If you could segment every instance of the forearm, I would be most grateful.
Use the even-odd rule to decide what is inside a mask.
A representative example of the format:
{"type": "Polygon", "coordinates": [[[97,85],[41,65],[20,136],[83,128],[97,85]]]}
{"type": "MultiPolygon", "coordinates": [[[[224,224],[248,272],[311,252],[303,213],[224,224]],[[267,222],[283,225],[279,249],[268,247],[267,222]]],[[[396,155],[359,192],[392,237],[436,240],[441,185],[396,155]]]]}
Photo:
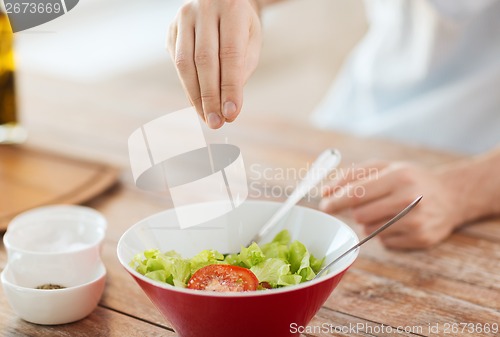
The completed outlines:
{"type": "Polygon", "coordinates": [[[455,191],[458,203],[457,207],[457,211],[461,213],[461,218],[463,223],[490,216],[500,215],[500,147],[494,150],[485,154],[448,165],[439,169],[438,173],[446,183],[455,191]]]}

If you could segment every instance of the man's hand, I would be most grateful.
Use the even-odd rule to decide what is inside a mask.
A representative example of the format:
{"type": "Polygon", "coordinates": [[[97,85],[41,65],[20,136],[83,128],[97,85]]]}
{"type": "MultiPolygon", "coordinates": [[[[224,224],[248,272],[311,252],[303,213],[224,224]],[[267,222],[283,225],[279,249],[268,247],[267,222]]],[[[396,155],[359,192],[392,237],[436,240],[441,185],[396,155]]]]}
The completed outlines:
{"type": "Polygon", "coordinates": [[[448,237],[455,228],[463,223],[466,218],[461,208],[461,204],[463,191],[455,189],[456,185],[447,174],[433,171],[407,163],[395,162],[373,162],[344,171],[339,180],[324,188],[320,209],[329,213],[334,213],[349,209],[354,219],[364,227],[367,234],[371,233],[381,226],[411,202],[419,195],[423,195],[422,201],[407,215],[397,223],[378,235],[383,244],[390,248],[405,249],[427,248],[436,244],[448,237]]]}
{"type": "Polygon", "coordinates": [[[256,0],[194,0],[184,5],[179,11],[170,28],[168,43],[168,48],[177,70],[183,86],[191,103],[210,128],[219,128],[226,122],[232,122],[237,117],[241,110],[243,99],[243,87],[249,77],[257,66],[261,45],[261,27],[256,0]]]}

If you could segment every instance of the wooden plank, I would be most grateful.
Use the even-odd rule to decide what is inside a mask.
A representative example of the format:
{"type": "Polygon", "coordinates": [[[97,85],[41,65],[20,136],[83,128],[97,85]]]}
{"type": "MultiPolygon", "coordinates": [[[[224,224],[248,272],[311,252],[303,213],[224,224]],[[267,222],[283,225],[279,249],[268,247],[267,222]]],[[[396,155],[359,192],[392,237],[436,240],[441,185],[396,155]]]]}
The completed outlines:
{"type": "Polygon", "coordinates": [[[143,191],[135,187],[124,184],[120,184],[120,186],[113,188],[94,198],[84,205],[98,209],[108,220],[108,226],[106,234],[106,238],[117,242],[123,233],[136,223],[141,220],[156,213],[167,209],[173,206],[170,198],[163,194],[143,191]]]}
{"type": "Polygon", "coordinates": [[[324,306],[312,320],[304,332],[304,336],[327,336],[350,337],[352,336],[371,337],[375,336],[380,337],[392,337],[396,336],[407,337],[419,336],[420,329],[418,327],[399,327],[385,326],[382,329],[382,324],[350,315],[345,313],[334,311],[327,308],[324,306]],[[415,330],[416,334],[409,332],[405,332],[405,328],[409,331],[415,330]]]}
{"type": "Polygon", "coordinates": [[[464,227],[459,231],[467,235],[489,240],[499,243],[500,241],[500,218],[489,218],[491,219],[486,219],[474,223],[464,227]]]}
{"type": "Polygon", "coordinates": [[[151,302],[146,295],[133,279],[120,264],[116,255],[116,249],[117,243],[107,239],[103,248],[103,253],[102,257],[107,270],[107,280],[105,292],[101,301],[101,305],[125,314],[129,316],[138,318],[141,320],[153,323],[153,324],[167,328],[171,328],[169,322],[165,319],[151,302]]]}
{"type": "Polygon", "coordinates": [[[459,279],[441,276],[423,269],[414,268],[410,266],[405,267],[400,265],[390,263],[390,261],[386,261],[382,262],[368,257],[362,257],[357,260],[354,269],[361,270],[382,277],[400,282],[406,286],[413,287],[430,292],[438,293],[485,307],[493,309],[498,309],[500,304],[500,292],[493,287],[485,287],[480,285],[464,282],[459,279]]]}
{"type": "Polygon", "coordinates": [[[62,203],[66,204],[79,203],[86,201],[105,190],[115,183],[118,175],[118,170],[110,166],[86,161],[63,157],[49,153],[34,150],[24,146],[5,146],[0,148],[0,230],[5,230],[10,220],[19,213],[34,207],[50,204],[57,204],[62,203]]]}
{"type": "Polygon", "coordinates": [[[365,256],[371,259],[386,264],[395,265],[407,270],[425,271],[430,275],[440,276],[444,278],[460,280],[462,282],[496,290],[500,290],[500,255],[500,245],[492,241],[468,236],[460,233],[456,233],[443,243],[427,250],[411,251],[399,251],[386,249],[377,242],[371,242],[369,246],[361,248],[361,256],[365,256]]]}
{"type": "MultiPolygon", "coordinates": [[[[167,193],[151,192],[138,189],[127,177],[122,176],[120,179],[120,186],[110,189],[89,201],[85,205],[99,210],[108,220],[107,238],[117,241],[125,231],[139,221],[158,212],[174,207],[170,197],[167,193]]],[[[306,199],[300,204],[307,206],[312,207],[316,206],[317,198],[310,201],[306,199]]],[[[264,194],[264,190],[260,193],[264,194]]]]}
{"type": "Polygon", "coordinates": [[[2,309],[0,312],[0,319],[2,336],[17,337],[37,336],[38,337],[83,337],[96,336],[117,337],[130,336],[173,337],[177,336],[173,331],[127,316],[100,306],[92,313],[87,317],[79,321],[69,324],[49,326],[38,325],[27,322],[18,317],[10,308],[7,303],[4,295],[0,293],[0,306],[2,309]]]}
{"type": "Polygon", "coordinates": [[[2,161],[2,179],[18,182],[25,185],[56,193],[62,193],[66,191],[67,187],[65,184],[71,185],[76,183],[81,179],[85,181],[92,177],[96,169],[96,165],[85,162],[80,162],[64,157],[53,155],[45,152],[35,151],[23,146],[5,146],[0,148],[0,157],[2,161]]]}
{"type": "MultiPolygon", "coordinates": [[[[472,323],[477,324],[491,324],[500,322],[500,312],[441,294],[424,290],[419,288],[407,286],[397,281],[378,276],[353,267],[346,275],[345,278],[324,305],[334,311],[347,312],[351,315],[367,320],[383,323],[394,327],[401,326],[423,326],[423,336],[450,336],[443,331],[446,324],[472,323]],[[442,331],[432,334],[428,327],[436,325],[437,323],[442,331]]],[[[479,334],[465,331],[459,335],[465,337],[475,337],[479,334]]],[[[497,336],[492,333],[482,333],[481,336],[497,336]]]]}
{"type": "Polygon", "coordinates": [[[343,156],[342,166],[349,168],[352,164],[376,158],[386,160],[411,161],[426,166],[434,166],[460,159],[458,155],[432,150],[417,146],[406,146],[388,140],[380,139],[355,137],[347,134],[312,128],[306,124],[298,124],[268,115],[246,113],[238,116],[238,123],[229,124],[219,131],[207,131],[207,139],[216,142],[223,142],[227,137],[230,142],[241,147],[244,158],[251,157],[264,158],[264,163],[271,162],[278,164],[282,167],[294,167],[306,163],[305,159],[313,158],[326,148],[331,147],[338,148],[343,156]],[[254,135],[258,129],[258,138],[254,135]]]}

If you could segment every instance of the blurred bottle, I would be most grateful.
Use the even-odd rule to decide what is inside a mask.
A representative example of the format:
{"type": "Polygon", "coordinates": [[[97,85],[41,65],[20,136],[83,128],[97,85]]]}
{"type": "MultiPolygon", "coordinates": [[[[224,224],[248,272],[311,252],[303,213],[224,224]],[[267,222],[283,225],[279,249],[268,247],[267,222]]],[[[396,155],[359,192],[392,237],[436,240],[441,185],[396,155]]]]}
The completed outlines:
{"type": "Polygon", "coordinates": [[[11,143],[19,143],[24,141],[26,137],[26,132],[18,123],[16,95],[15,88],[15,68],[13,46],[13,34],[6,13],[0,9],[0,144],[11,143]]]}

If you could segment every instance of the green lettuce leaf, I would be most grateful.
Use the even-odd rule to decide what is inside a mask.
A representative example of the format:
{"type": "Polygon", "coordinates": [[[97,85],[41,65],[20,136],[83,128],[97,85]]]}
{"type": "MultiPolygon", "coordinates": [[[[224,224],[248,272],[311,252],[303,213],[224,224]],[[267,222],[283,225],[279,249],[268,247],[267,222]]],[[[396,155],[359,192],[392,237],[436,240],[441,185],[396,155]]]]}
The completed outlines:
{"type": "Polygon", "coordinates": [[[186,287],[189,280],[191,276],[191,268],[192,270],[191,264],[189,260],[183,259],[174,258],[170,258],[172,262],[170,272],[171,270],[172,281],[174,286],[186,287]]]}
{"type": "Polygon", "coordinates": [[[224,260],[227,264],[239,266],[242,266],[242,264],[239,257],[239,254],[229,254],[227,255],[226,255],[224,260]]]}
{"type": "Polygon", "coordinates": [[[167,283],[167,272],[164,270],[154,270],[156,271],[148,272],[144,275],[149,278],[160,282],[167,283]]]}
{"type": "MultiPolygon", "coordinates": [[[[302,277],[302,282],[308,281],[313,279],[316,275],[316,274],[311,265],[311,255],[303,244],[298,241],[294,241],[290,246],[289,256],[289,260],[291,267],[291,273],[299,275],[302,277]]],[[[316,258],[312,257],[313,261],[315,262],[315,266],[317,266],[318,262],[316,258]]]]}
{"type": "Polygon", "coordinates": [[[283,245],[289,245],[291,241],[291,237],[289,231],[287,230],[283,230],[280,232],[273,238],[272,243],[277,243],[283,245]]]}
{"type": "Polygon", "coordinates": [[[223,260],[225,259],[224,255],[219,252],[215,250],[203,250],[198,254],[193,257],[190,261],[191,267],[191,273],[195,272],[199,269],[205,266],[213,264],[223,264],[227,263],[223,260]]]}
{"type": "Polygon", "coordinates": [[[288,275],[290,274],[290,265],[282,260],[277,258],[270,258],[250,268],[250,269],[256,276],[260,283],[265,282],[269,283],[274,289],[279,283],[281,276],[288,275]]]}
{"type": "Polygon", "coordinates": [[[291,242],[289,249],[289,254],[288,259],[291,266],[291,273],[297,273],[300,268],[305,266],[304,259],[307,258],[307,266],[309,266],[309,258],[310,256],[306,248],[303,244],[298,241],[291,242]]]}
{"type": "Polygon", "coordinates": [[[204,250],[190,259],[185,259],[175,251],[170,251],[162,253],[157,249],[150,249],[134,256],[130,263],[131,267],[147,277],[159,282],[163,282],[180,287],[186,287],[191,275],[204,266],[215,264],[229,264],[249,268],[257,277],[260,282],[268,282],[272,288],[294,285],[313,279],[322,266],[324,259],[318,259],[311,254],[304,245],[298,241],[291,242],[291,236],[287,230],[283,230],[270,242],[259,247],[255,242],[248,247],[242,247],[240,253],[224,255],[215,250],[204,250]]]}
{"type": "Polygon", "coordinates": [[[162,254],[158,249],[152,249],[136,255],[131,262],[131,267],[135,268],[138,272],[151,279],[162,282],[181,287],[185,287],[191,275],[191,266],[189,261],[181,257],[178,253],[171,251],[162,254]]]}
{"type": "Polygon", "coordinates": [[[260,248],[257,243],[253,242],[248,248],[242,247],[239,256],[239,260],[244,267],[249,268],[250,268],[264,261],[266,259],[265,258],[264,254],[260,248]]]}
{"type": "Polygon", "coordinates": [[[288,248],[291,238],[289,233],[287,230],[283,230],[275,236],[272,241],[262,246],[262,251],[267,258],[279,258],[285,260],[283,261],[288,261],[289,248],[288,248]]]}
{"type": "Polygon", "coordinates": [[[321,259],[317,259],[314,255],[310,254],[310,265],[314,272],[317,273],[320,271],[323,264],[325,260],[325,256],[321,259]]]}
{"type": "Polygon", "coordinates": [[[284,245],[277,242],[272,242],[267,244],[263,245],[262,250],[266,258],[279,258],[285,261],[289,260],[288,259],[288,254],[289,250],[287,245],[284,245]]]}
{"type": "Polygon", "coordinates": [[[302,276],[294,274],[288,274],[284,275],[281,275],[279,278],[277,285],[280,286],[287,286],[296,285],[302,282],[302,276]]]}

